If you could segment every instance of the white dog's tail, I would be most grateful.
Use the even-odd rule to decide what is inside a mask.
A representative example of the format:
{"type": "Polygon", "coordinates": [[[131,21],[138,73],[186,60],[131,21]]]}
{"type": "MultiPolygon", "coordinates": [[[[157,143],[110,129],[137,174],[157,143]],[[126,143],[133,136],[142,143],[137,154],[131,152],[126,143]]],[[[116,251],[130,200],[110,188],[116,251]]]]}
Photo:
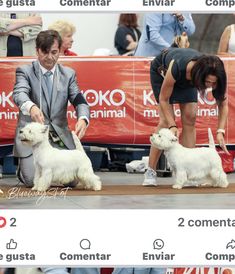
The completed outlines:
{"type": "Polygon", "coordinates": [[[215,149],[215,144],[213,136],[211,129],[212,128],[208,128],[208,132],[209,142],[209,148],[211,148],[215,149]]]}
{"type": "Polygon", "coordinates": [[[77,136],[73,130],[72,132],[72,136],[77,150],[78,150],[85,153],[84,149],[81,143],[79,138],[77,136]]]}

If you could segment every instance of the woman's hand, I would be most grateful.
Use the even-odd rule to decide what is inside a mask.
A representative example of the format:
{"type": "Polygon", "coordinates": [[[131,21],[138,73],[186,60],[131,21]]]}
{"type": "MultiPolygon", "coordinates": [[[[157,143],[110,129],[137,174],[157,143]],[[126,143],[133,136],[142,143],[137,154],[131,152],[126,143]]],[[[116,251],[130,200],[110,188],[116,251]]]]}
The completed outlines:
{"type": "Polygon", "coordinates": [[[223,133],[219,132],[218,131],[216,138],[217,136],[217,140],[219,145],[224,152],[228,155],[230,155],[229,151],[227,149],[225,142],[223,133]]]}

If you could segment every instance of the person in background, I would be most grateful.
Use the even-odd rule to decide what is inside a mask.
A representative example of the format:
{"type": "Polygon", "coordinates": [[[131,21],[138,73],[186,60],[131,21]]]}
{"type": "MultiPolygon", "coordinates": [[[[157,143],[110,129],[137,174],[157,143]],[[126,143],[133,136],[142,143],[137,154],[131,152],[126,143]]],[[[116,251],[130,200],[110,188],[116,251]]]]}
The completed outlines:
{"type": "Polygon", "coordinates": [[[156,267],[158,268],[151,268],[145,267],[147,268],[114,268],[114,270],[112,274],[166,274],[166,268],[156,267]]]}
{"type": "Polygon", "coordinates": [[[43,267],[41,268],[40,268],[42,272],[42,273],[47,274],[70,274],[70,272],[67,268],[63,267],[43,267]]]}
{"type": "Polygon", "coordinates": [[[70,274],[68,273],[75,274],[100,274],[104,273],[121,274],[165,274],[166,272],[166,268],[114,268],[114,270],[106,268],[89,268],[91,267],[85,268],[72,268],[68,270],[67,268],[55,268],[51,267],[53,268],[41,268],[42,272],[46,274],[70,274]]]}
{"type": "MultiPolygon", "coordinates": [[[[35,44],[35,40],[38,34],[42,28],[42,20],[39,14],[31,13],[0,13],[0,57],[26,56],[36,56],[35,44]]],[[[0,160],[0,180],[3,176],[4,155],[0,160]]],[[[7,151],[11,150],[11,155],[13,147],[12,145],[3,148],[7,151]]]]}
{"type": "Polygon", "coordinates": [[[77,56],[77,54],[70,50],[74,41],[73,38],[73,36],[76,31],[76,27],[71,23],[67,21],[63,20],[58,20],[49,26],[48,29],[55,30],[59,33],[62,39],[62,45],[60,51],[60,55],[63,56],[77,56]]]}
{"type": "Polygon", "coordinates": [[[218,53],[219,54],[235,54],[235,24],[233,24],[228,26],[224,29],[224,30],[221,36],[219,44],[218,53]]]}
{"type": "Polygon", "coordinates": [[[114,43],[115,47],[120,55],[126,55],[130,56],[133,55],[138,43],[141,33],[139,29],[138,30],[137,15],[135,14],[120,14],[119,19],[118,28],[115,34],[114,43]]]}
{"type": "Polygon", "coordinates": [[[195,26],[194,22],[190,13],[174,13],[170,14],[164,13],[150,13],[145,15],[143,28],[141,36],[136,50],[134,56],[144,56],[148,57],[153,56],[157,56],[161,51],[170,47],[173,42],[176,35],[180,35],[184,32],[189,36],[195,32],[195,26]]]}
{"type": "Polygon", "coordinates": [[[42,28],[42,19],[39,14],[31,13],[0,13],[0,57],[21,56],[36,56],[35,44],[35,40],[38,34],[42,28]]]}
{"type": "Polygon", "coordinates": [[[75,145],[70,131],[68,127],[67,112],[67,105],[69,101],[74,107],[77,117],[77,121],[75,127],[75,133],[81,139],[85,134],[89,121],[89,107],[77,84],[76,73],[70,68],[61,65],[57,63],[59,57],[62,41],[58,32],[53,30],[47,30],[39,33],[36,39],[36,47],[38,58],[30,64],[16,68],[16,81],[13,92],[13,99],[19,110],[18,123],[16,128],[16,132],[14,150],[14,155],[20,158],[18,173],[17,173],[19,180],[27,186],[32,188],[35,170],[33,162],[32,148],[23,144],[20,140],[20,130],[29,122],[36,122],[49,125],[49,138],[52,146],[62,149],[75,149],[75,145]]]}
{"type": "MultiPolygon", "coordinates": [[[[196,139],[196,131],[195,126],[197,110],[198,90],[204,98],[206,92],[211,92],[217,103],[218,109],[217,140],[222,149],[228,154],[224,139],[226,120],[227,122],[228,109],[226,93],[227,79],[223,62],[219,57],[212,55],[205,55],[195,50],[188,48],[170,48],[159,55],[151,62],[150,73],[151,84],[155,98],[159,105],[159,113],[160,119],[156,131],[157,132],[162,128],[169,128],[179,138],[179,132],[178,127],[175,121],[174,108],[174,104],[179,104],[181,116],[182,128],[182,135],[181,142],[183,146],[190,148],[195,147],[196,139]]],[[[152,185],[157,186],[156,167],[162,151],[152,146],[151,145],[149,159],[149,166],[144,175],[144,180],[143,185],[146,186],[152,185]]]]}
{"type": "Polygon", "coordinates": [[[39,268],[35,268],[34,266],[34,268],[26,267],[17,267],[16,269],[15,267],[15,271],[14,274],[42,274],[42,272],[39,268]]]}
{"type": "Polygon", "coordinates": [[[84,268],[73,268],[69,269],[64,267],[56,268],[58,267],[46,267],[41,269],[44,274],[78,274],[101,274],[101,269],[99,268],[92,268],[88,267],[84,268]]]}

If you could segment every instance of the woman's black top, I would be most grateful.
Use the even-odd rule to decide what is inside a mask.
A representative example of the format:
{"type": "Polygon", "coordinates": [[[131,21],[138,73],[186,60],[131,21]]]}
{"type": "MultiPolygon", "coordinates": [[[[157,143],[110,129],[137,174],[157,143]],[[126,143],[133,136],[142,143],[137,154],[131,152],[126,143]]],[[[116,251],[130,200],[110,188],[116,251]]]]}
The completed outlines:
{"type": "Polygon", "coordinates": [[[191,81],[186,79],[186,69],[189,62],[193,60],[196,60],[203,55],[203,54],[193,49],[169,48],[168,50],[164,51],[154,59],[151,63],[150,74],[151,78],[151,82],[154,94],[157,101],[159,100],[159,96],[162,83],[164,79],[160,74],[159,68],[163,67],[166,71],[171,61],[174,60],[174,63],[171,71],[172,75],[176,82],[175,83],[172,95],[170,99],[170,103],[178,103],[197,102],[197,89],[193,85],[191,81]]]}

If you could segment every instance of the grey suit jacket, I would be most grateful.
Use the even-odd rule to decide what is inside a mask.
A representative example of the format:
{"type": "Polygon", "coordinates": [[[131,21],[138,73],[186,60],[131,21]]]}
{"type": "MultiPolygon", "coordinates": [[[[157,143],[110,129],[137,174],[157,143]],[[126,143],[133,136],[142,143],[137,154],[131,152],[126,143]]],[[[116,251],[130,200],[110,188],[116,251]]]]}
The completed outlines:
{"type": "MultiPolygon", "coordinates": [[[[48,94],[47,87],[38,62],[36,61],[29,65],[25,65],[16,69],[16,81],[13,93],[13,99],[16,105],[20,108],[22,104],[29,100],[36,104],[40,109],[40,104],[45,120],[45,124],[48,124],[58,135],[68,149],[74,149],[75,147],[71,133],[68,128],[67,113],[68,100],[72,103],[77,113],[77,117],[85,116],[89,121],[89,107],[79,89],[77,84],[75,71],[70,68],[58,64],[54,77],[53,84],[53,93],[51,103],[48,94]]],[[[32,150],[29,146],[22,144],[19,138],[19,130],[32,120],[30,116],[25,115],[19,110],[18,126],[17,124],[14,151],[14,155],[17,157],[26,157],[32,154],[32,150]]]]}

